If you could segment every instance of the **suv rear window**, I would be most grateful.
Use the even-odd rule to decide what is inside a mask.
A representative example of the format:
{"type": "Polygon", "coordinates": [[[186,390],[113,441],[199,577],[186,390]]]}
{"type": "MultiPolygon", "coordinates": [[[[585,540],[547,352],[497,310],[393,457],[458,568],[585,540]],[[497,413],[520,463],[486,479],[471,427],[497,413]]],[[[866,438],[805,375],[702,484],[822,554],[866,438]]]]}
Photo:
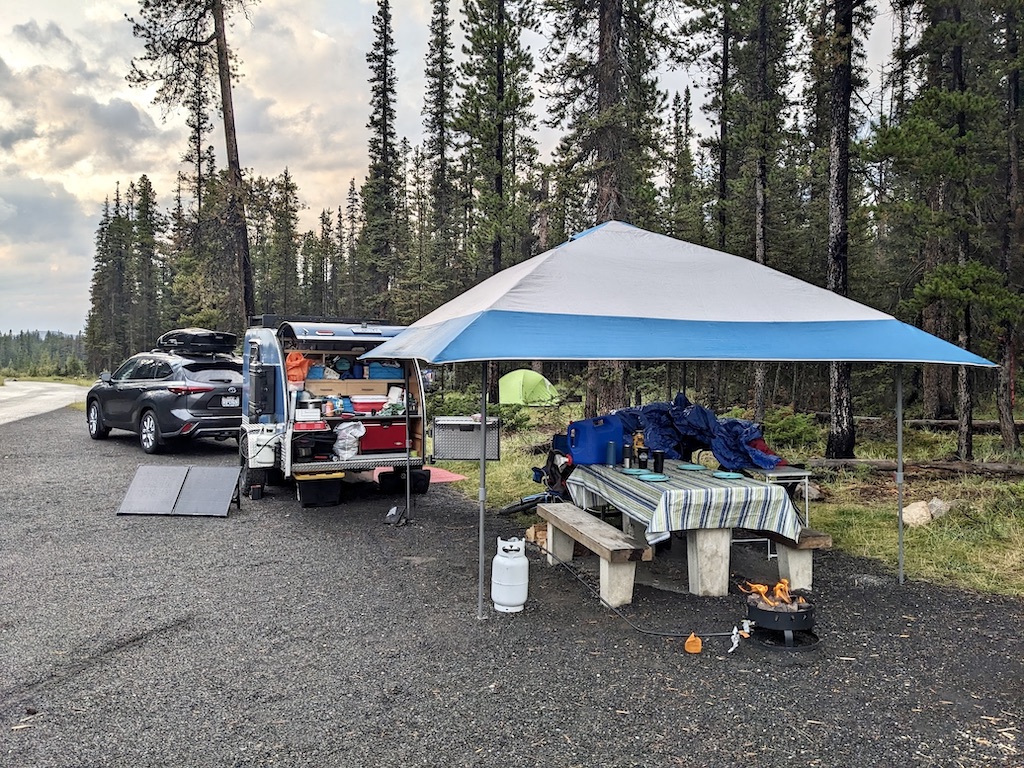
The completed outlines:
{"type": "Polygon", "coordinates": [[[240,384],[243,380],[241,363],[223,360],[207,362],[191,362],[183,366],[187,378],[193,381],[204,383],[225,384],[240,384]]]}

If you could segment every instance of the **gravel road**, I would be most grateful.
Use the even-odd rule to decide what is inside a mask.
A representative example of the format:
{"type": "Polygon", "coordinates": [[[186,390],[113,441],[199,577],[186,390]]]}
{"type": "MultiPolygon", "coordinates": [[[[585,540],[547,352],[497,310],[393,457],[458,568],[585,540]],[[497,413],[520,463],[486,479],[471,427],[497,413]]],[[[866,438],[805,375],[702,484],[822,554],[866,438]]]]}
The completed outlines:
{"type": "MultiPolygon", "coordinates": [[[[132,434],[114,432],[106,442],[89,441],[82,412],[62,409],[0,426],[0,719],[0,763],[9,768],[188,766],[709,766],[1019,766],[1024,764],[1023,600],[970,594],[922,583],[899,584],[875,563],[827,551],[814,554],[818,646],[803,652],[767,650],[747,640],[729,654],[729,639],[708,634],[730,630],[743,616],[743,597],[701,598],[642,585],[621,615],[602,607],[586,587],[596,581],[589,562],[574,575],[531,554],[530,598],[523,613],[476,616],[476,505],[442,484],[416,499],[413,523],[397,529],[383,524],[384,513],[398,499],[355,487],[342,507],[302,509],[284,487],[221,518],[118,517],[115,513],[139,464],[233,466],[234,445],[211,443],[156,458],[142,455],[132,434]],[[706,637],[702,654],[684,653],[683,640],[692,630],[706,637]]],[[[772,570],[758,544],[733,555],[733,584],[772,570]]],[[[637,577],[646,580],[686,571],[674,549],[637,577]]],[[[495,517],[487,534],[492,550],[495,535],[522,533],[495,517]]]]}

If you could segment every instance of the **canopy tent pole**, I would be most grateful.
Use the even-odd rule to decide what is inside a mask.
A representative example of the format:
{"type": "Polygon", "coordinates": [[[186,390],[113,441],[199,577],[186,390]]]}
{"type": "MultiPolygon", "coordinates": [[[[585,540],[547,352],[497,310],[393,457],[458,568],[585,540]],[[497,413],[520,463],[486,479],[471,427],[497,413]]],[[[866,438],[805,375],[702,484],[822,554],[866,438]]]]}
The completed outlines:
{"type": "Polygon", "coordinates": [[[405,447],[406,505],[405,516],[407,521],[412,521],[412,512],[411,487],[412,483],[411,450],[412,431],[411,426],[410,406],[411,402],[410,389],[410,381],[408,367],[404,365],[405,369],[404,392],[405,427],[405,447]]]}
{"type": "Polygon", "coordinates": [[[481,387],[481,428],[479,500],[478,545],[479,549],[478,578],[478,604],[477,619],[484,619],[485,545],[485,520],[486,484],[487,406],[488,364],[485,360],[482,364],[481,387]]]}
{"type": "Polygon", "coordinates": [[[903,381],[902,364],[896,364],[896,419],[897,441],[897,466],[895,479],[897,488],[898,518],[898,583],[902,585],[904,581],[904,548],[903,483],[904,460],[903,455],[903,381]]]}

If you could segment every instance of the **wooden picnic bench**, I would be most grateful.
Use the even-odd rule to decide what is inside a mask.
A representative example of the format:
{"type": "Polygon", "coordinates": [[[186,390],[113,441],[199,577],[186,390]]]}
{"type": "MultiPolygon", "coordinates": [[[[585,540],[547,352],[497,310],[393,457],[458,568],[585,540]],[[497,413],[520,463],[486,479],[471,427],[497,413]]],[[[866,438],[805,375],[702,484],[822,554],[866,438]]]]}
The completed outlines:
{"type": "Polygon", "coordinates": [[[644,543],[639,543],[623,531],[576,506],[567,503],[538,504],[537,514],[548,523],[547,547],[549,564],[572,561],[576,541],[600,557],[599,578],[601,599],[612,608],[631,603],[634,585],[636,561],[650,559],[653,551],[644,543]]]}
{"type": "Polygon", "coordinates": [[[756,534],[772,541],[777,545],[779,577],[788,579],[790,589],[811,591],[812,587],[813,550],[832,548],[832,538],[830,534],[803,527],[796,541],[771,531],[758,531],[756,534]]]}

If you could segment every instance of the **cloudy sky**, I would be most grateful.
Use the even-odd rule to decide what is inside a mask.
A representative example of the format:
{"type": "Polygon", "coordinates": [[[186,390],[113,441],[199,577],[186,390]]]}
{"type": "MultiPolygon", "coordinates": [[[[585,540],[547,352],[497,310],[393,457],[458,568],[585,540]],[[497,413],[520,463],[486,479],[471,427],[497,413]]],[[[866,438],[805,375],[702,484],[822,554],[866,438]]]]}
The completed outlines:
{"type": "MultiPolygon", "coordinates": [[[[161,207],[168,208],[187,134],[182,113],[165,114],[152,104],[152,92],[129,88],[125,80],[132,57],[143,53],[124,15],[137,13],[137,0],[0,0],[0,332],[28,330],[82,331],[88,310],[94,236],[105,199],[144,173],[153,181],[161,207]]],[[[368,107],[366,51],[371,41],[376,0],[263,0],[250,8],[249,19],[236,14],[228,40],[241,62],[242,78],[234,90],[241,165],[258,175],[276,176],[287,166],[297,183],[305,209],[302,227],[312,229],[320,210],[343,204],[350,178],[360,185],[365,175],[368,107]]],[[[421,132],[423,73],[430,9],[430,0],[391,0],[397,48],[399,134],[418,144],[421,132]]],[[[223,164],[223,132],[218,124],[212,138],[223,164]]],[[[679,74],[671,87],[682,89],[688,80],[679,74]]]]}
{"type": "MultiPolygon", "coordinates": [[[[135,0],[3,0],[0,4],[0,331],[54,330],[72,333],[83,329],[88,309],[94,238],[104,199],[145,172],[153,180],[161,206],[167,208],[187,135],[182,114],[163,115],[152,103],[152,92],[129,88],[124,80],[132,58],[143,51],[124,16],[137,11],[135,0]]],[[[234,93],[242,165],[257,174],[275,177],[287,166],[298,184],[310,218],[302,224],[310,229],[320,209],[343,204],[350,178],[361,184],[366,169],[367,75],[365,53],[372,38],[371,19],[377,5],[371,0],[264,0],[251,8],[249,19],[237,15],[228,40],[240,59],[243,76],[234,93]]],[[[429,18],[429,0],[395,0],[394,29],[401,58],[398,62],[400,134],[416,141],[421,130],[422,72],[429,18]]],[[[224,140],[218,125],[212,140],[219,152],[224,140]]]]}

